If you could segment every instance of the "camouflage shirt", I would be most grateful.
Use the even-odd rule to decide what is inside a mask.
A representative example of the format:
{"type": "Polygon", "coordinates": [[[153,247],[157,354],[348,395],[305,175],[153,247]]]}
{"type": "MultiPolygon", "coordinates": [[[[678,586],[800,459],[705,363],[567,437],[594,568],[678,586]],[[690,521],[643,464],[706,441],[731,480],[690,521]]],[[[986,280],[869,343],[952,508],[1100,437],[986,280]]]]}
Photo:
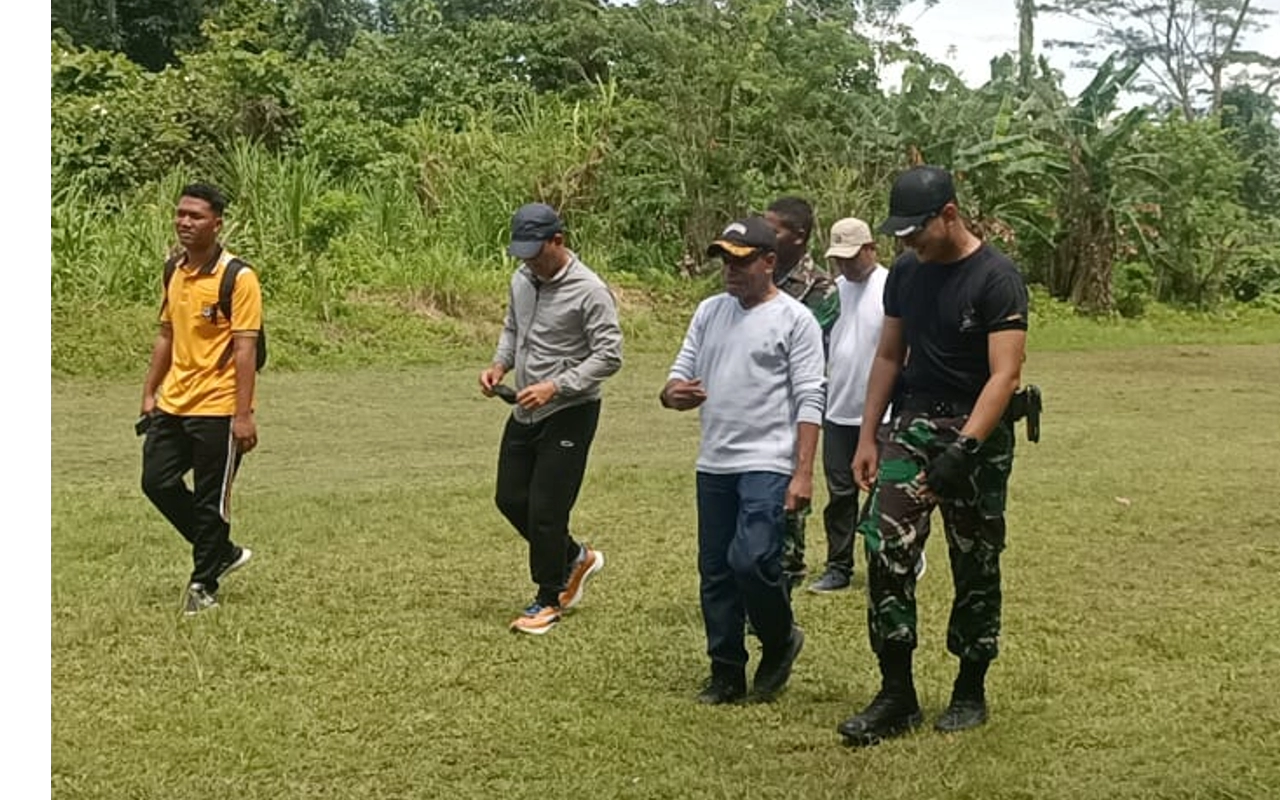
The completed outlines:
{"type": "Polygon", "coordinates": [[[809,308],[816,318],[824,335],[824,342],[839,315],[840,307],[838,288],[835,282],[827,272],[818,268],[809,254],[806,253],[790,272],[775,282],[778,288],[790,295],[809,308]]]}

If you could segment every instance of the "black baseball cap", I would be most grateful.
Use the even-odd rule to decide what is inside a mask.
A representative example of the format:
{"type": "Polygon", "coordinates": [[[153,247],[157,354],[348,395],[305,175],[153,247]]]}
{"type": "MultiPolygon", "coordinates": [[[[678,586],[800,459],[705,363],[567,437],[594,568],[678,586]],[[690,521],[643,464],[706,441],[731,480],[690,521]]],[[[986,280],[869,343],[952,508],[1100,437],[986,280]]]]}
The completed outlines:
{"type": "Polygon", "coordinates": [[[762,216],[752,216],[730,223],[707,249],[707,255],[711,257],[731,256],[740,258],[748,256],[758,251],[775,251],[777,242],[775,231],[762,216]]]}
{"type": "Polygon", "coordinates": [[[907,236],[914,232],[932,217],[937,215],[946,204],[955,201],[956,195],[952,176],[948,171],[940,167],[924,165],[912,168],[900,174],[892,186],[889,205],[889,216],[878,228],[878,232],[898,237],[907,236]]]}
{"type": "Polygon", "coordinates": [[[544,243],[563,230],[563,224],[556,211],[549,206],[541,203],[530,203],[519,208],[512,217],[511,228],[511,241],[507,249],[508,254],[519,259],[527,260],[537,256],[544,243]]]}

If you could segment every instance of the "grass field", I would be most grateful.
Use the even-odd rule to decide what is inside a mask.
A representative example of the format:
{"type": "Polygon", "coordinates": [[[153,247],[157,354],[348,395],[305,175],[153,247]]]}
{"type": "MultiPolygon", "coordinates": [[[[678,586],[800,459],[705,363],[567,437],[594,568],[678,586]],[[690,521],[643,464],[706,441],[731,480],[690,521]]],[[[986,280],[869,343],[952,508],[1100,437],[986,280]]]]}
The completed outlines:
{"type": "MultiPolygon", "coordinates": [[[[476,393],[477,364],[392,371],[262,374],[259,449],[247,459],[236,487],[235,537],[258,555],[223,586],[221,609],[190,620],[177,614],[189,553],[138,490],[139,444],[131,434],[139,381],[54,380],[52,388],[51,783],[54,798],[876,798],[1273,798],[1280,790],[1280,346],[1181,346],[1032,354],[1024,376],[1045,389],[1044,440],[1020,445],[1011,486],[1003,650],[988,679],[993,721],[983,729],[948,739],[929,730],[867,750],[843,749],[834,726],[874,694],[877,675],[866,642],[861,554],[853,592],[823,597],[797,594],[796,613],[809,639],[787,692],[773,705],[707,709],[691,701],[707,669],[697,596],[692,489],[697,417],[665,411],[655,401],[670,354],[636,353],[611,383],[574,529],[607,554],[608,563],[579,608],[546,637],[517,637],[505,626],[532,594],[522,544],[492,506],[493,470],[505,407],[476,393]]],[[[927,545],[932,567],[922,584],[917,682],[929,722],[944,706],[955,666],[943,647],[950,587],[941,535],[927,545]]],[[[815,516],[810,523],[810,567],[818,567],[825,542],[815,516]]]]}

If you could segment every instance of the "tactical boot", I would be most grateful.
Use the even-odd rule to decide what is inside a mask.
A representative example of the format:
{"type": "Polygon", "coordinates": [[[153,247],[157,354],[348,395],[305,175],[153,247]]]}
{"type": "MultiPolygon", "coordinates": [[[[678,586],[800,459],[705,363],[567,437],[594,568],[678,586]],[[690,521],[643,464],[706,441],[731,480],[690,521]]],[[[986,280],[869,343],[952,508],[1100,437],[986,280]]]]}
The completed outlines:
{"type": "Polygon", "coordinates": [[[935,730],[945,733],[954,733],[982,725],[987,719],[987,710],[985,702],[985,677],[990,664],[990,660],[973,660],[961,659],[949,706],[935,724],[935,730]]]}
{"type": "Polygon", "coordinates": [[[948,707],[935,723],[935,730],[944,733],[954,733],[980,726],[987,721],[987,710],[984,698],[969,698],[953,696],[948,707]]]}
{"type": "Polygon", "coordinates": [[[900,642],[887,642],[878,656],[883,688],[863,711],[839,724],[838,729],[848,746],[869,746],[902,734],[920,725],[923,719],[914,687],[912,672],[913,646],[900,642]]]}
{"type": "Polygon", "coordinates": [[[884,740],[901,735],[919,726],[923,718],[914,690],[887,687],[882,689],[863,711],[841,723],[837,730],[844,737],[846,745],[856,747],[875,745],[884,740]]]}

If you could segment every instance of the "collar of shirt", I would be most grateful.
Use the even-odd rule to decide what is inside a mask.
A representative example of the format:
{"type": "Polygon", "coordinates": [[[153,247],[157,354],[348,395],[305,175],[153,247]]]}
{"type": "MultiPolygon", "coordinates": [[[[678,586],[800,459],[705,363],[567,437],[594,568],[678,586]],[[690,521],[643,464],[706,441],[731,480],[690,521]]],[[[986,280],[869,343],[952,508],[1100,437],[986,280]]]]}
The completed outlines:
{"type": "Polygon", "coordinates": [[[573,251],[567,251],[569,256],[564,266],[551,277],[547,279],[540,278],[537,274],[527,263],[522,265],[522,269],[526,271],[529,278],[535,286],[539,286],[559,282],[564,278],[568,271],[578,259],[576,255],[573,251]]]}
{"type": "MultiPolygon", "coordinates": [[[[219,242],[210,260],[199,268],[198,272],[206,275],[212,273],[223,253],[223,248],[219,242]]],[[[182,269],[188,272],[192,271],[188,262],[188,254],[184,252],[181,260],[178,265],[182,269]]]]}
{"type": "Polygon", "coordinates": [[[775,285],[780,287],[791,280],[798,280],[803,281],[807,280],[807,276],[815,269],[815,263],[810,254],[805,253],[789,271],[775,280],[775,285]]]}

